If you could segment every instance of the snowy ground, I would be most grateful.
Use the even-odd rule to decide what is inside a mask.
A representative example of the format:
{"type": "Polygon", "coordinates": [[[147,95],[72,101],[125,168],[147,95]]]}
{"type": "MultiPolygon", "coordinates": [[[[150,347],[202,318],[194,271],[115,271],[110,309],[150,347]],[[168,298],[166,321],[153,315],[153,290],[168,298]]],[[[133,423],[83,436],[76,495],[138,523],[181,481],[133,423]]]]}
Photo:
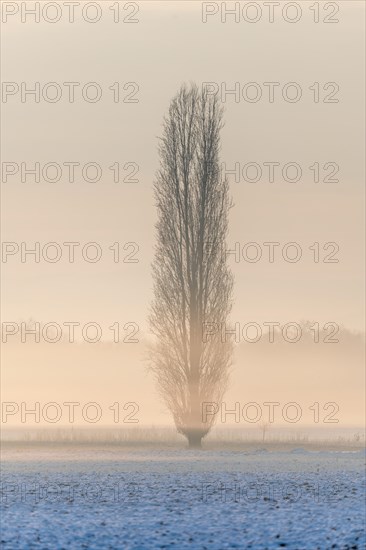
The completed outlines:
{"type": "Polygon", "coordinates": [[[19,447],[5,449],[2,473],[2,530],[1,539],[3,550],[32,549],[56,550],[67,549],[153,549],[157,548],[182,549],[270,549],[285,548],[295,550],[362,549],[366,547],[365,530],[365,497],[364,474],[365,454],[359,451],[347,452],[320,452],[297,450],[282,452],[250,451],[210,451],[121,449],[117,447],[41,447],[26,450],[19,447]]]}

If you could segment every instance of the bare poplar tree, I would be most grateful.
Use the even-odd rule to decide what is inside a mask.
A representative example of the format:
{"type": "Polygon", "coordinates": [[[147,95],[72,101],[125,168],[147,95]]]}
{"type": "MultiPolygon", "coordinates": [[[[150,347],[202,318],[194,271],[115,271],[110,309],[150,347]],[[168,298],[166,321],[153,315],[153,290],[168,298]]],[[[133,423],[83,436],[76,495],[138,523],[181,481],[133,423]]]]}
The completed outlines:
{"type": "Polygon", "coordinates": [[[153,266],[154,298],[151,309],[150,325],[156,341],[151,352],[151,367],[155,375],[160,393],[173,416],[178,432],[187,437],[190,447],[200,447],[202,438],[210,431],[215,419],[213,414],[205,423],[202,417],[202,404],[209,402],[220,403],[226,389],[233,345],[216,338],[202,338],[207,323],[225,323],[231,308],[232,276],[226,264],[225,245],[228,223],[228,212],[231,206],[227,180],[222,180],[219,164],[220,132],[222,125],[222,109],[216,96],[192,86],[183,85],[171,104],[163,125],[163,134],[159,145],[160,165],[154,187],[158,218],[157,225],[157,242],[153,266]]]}

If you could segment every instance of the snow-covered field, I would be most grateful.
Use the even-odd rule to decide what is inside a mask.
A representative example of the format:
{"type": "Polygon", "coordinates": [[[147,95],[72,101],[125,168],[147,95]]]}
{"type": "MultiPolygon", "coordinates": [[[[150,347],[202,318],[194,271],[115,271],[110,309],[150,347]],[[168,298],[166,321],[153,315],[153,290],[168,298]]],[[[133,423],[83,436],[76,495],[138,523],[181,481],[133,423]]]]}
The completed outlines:
{"type": "Polygon", "coordinates": [[[296,550],[365,549],[365,479],[364,475],[365,453],[360,451],[308,451],[301,449],[283,452],[253,451],[207,451],[136,449],[123,449],[116,446],[61,446],[35,446],[26,450],[20,446],[4,448],[2,474],[2,530],[1,539],[3,550],[30,549],[56,550],[67,549],[153,549],[157,548],[182,549],[267,549],[284,548],[296,550]]]}

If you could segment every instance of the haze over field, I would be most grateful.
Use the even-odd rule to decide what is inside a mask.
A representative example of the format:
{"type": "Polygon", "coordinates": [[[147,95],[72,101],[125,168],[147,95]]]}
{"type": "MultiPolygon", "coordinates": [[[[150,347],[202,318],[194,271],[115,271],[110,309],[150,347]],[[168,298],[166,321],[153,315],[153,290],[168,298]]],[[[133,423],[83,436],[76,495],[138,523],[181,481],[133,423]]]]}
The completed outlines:
{"type": "MultiPolygon", "coordinates": [[[[105,425],[113,422],[113,412],[107,409],[115,402],[124,403],[135,402],[139,405],[139,412],[134,418],[138,419],[140,425],[164,425],[172,423],[170,417],[158,396],[151,375],[147,372],[146,351],[146,340],[142,337],[141,342],[134,344],[100,343],[94,344],[61,342],[53,344],[44,342],[39,344],[12,342],[9,336],[9,344],[3,345],[2,396],[3,402],[25,402],[30,410],[34,407],[34,403],[39,402],[42,406],[50,402],[61,403],[71,401],[82,403],[95,402],[102,404],[103,416],[98,424],[105,425]]],[[[314,416],[309,408],[317,401],[321,409],[327,402],[335,402],[339,407],[339,411],[334,417],[340,423],[322,426],[334,429],[352,425],[362,427],[364,408],[364,341],[363,336],[342,331],[338,335],[339,343],[314,343],[313,333],[304,333],[307,337],[294,344],[286,343],[280,335],[273,344],[269,343],[267,334],[257,343],[242,342],[236,346],[230,384],[224,399],[227,410],[235,409],[235,402],[240,403],[240,411],[248,402],[255,402],[261,405],[264,418],[268,419],[269,409],[262,405],[266,402],[278,402],[281,406],[275,410],[280,411],[286,403],[297,402],[303,410],[299,425],[312,423],[314,416]]],[[[8,416],[7,423],[9,427],[22,425],[20,408],[17,413],[8,416]]],[[[227,415],[225,424],[237,424],[235,415],[227,415]]],[[[281,414],[275,414],[275,424],[286,425],[281,414]]],[[[250,423],[241,417],[239,424],[243,429],[250,429],[250,423]]],[[[88,425],[79,413],[74,421],[78,425],[88,425]]],[[[34,416],[28,415],[26,424],[34,425],[34,416]]],[[[63,406],[63,418],[68,419],[68,410],[63,406]]],[[[256,412],[250,409],[247,415],[256,418],[256,412]]],[[[40,425],[53,425],[44,421],[40,415],[40,425]]],[[[291,410],[288,415],[296,416],[296,411],[291,410]]],[[[51,418],[56,412],[50,411],[51,418]]],[[[323,416],[332,409],[323,412],[323,416]]]]}

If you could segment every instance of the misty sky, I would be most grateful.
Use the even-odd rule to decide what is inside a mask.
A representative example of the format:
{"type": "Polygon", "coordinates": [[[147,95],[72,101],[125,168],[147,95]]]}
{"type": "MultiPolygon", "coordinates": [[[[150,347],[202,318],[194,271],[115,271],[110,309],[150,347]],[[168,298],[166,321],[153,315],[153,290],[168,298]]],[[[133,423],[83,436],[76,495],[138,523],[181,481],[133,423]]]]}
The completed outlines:
{"type": "MultiPolygon", "coordinates": [[[[23,104],[18,93],[2,104],[2,162],[33,163],[96,162],[103,168],[103,176],[98,183],[84,182],[79,171],[74,183],[67,183],[66,170],[58,183],[34,183],[31,176],[21,183],[19,173],[2,183],[2,241],[30,244],[56,242],[100,243],[104,257],[96,264],[83,261],[78,251],[73,265],[66,260],[66,247],[59,263],[20,261],[20,254],[9,257],[3,265],[2,321],[17,321],[31,317],[42,322],[96,321],[104,327],[133,320],[146,335],[148,309],[152,294],[151,261],[153,256],[155,212],[152,185],[158,164],[157,143],[169,102],[184,81],[226,83],[227,89],[253,81],[262,86],[264,97],[256,103],[234,101],[233,94],[226,97],[221,159],[230,168],[254,161],[263,167],[262,180],[255,183],[228,177],[235,207],[230,212],[229,250],[253,241],[260,245],[264,256],[257,263],[229,260],[235,279],[232,322],[296,321],[306,319],[323,324],[330,321],[354,330],[364,331],[363,285],[364,77],[364,3],[357,1],[340,2],[339,24],[313,24],[306,2],[302,2],[304,18],[292,25],[279,19],[269,24],[264,16],[257,24],[221,22],[219,14],[202,23],[200,2],[140,2],[137,24],[113,24],[112,13],[105,8],[101,22],[89,24],[77,17],[75,23],[22,23],[17,15],[2,25],[2,81],[19,83],[76,82],[98,82],[104,90],[99,103],[84,102],[77,90],[75,103],[67,103],[65,92],[59,103],[35,102],[30,98],[23,104]],[[303,173],[301,182],[285,182],[279,174],[273,183],[268,182],[264,162],[299,163],[303,173]],[[310,168],[315,162],[339,164],[338,183],[314,183],[310,168]],[[139,164],[138,183],[114,183],[110,166],[117,162],[139,164]],[[321,87],[330,81],[339,84],[338,103],[314,103],[310,88],[317,81],[321,87]],[[138,243],[137,263],[114,263],[109,247],[115,243],[138,243]],[[332,241],[339,245],[338,263],[314,263],[311,245],[316,242],[321,246],[332,241]],[[130,82],[138,83],[137,103],[113,103],[110,86],[119,81],[124,96],[123,84],[130,82]],[[290,81],[300,84],[304,95],[297,104],[282,100],[282,86],[290,81]],[[285,262],[281,255],[282,246],[292,241],[301,245],[303,255],[298,263],[285,262]],[[267,102],[264,82],[280,82],[274,103],[267,102]],[[265,242],[280,242],[274,263],[269,263],[265,242]]],[[[124,373],[134,385],[143,370],[136,357],[124,373]]],[[[121,349],[121,361],[132,352],[121,349]]],[[[105,385],[112,387],[115,379],[111,375],[105,385]]],[[[17,365],[17,358],[10,354],[10,363],[17,365]]],[[[153,405],[156,419],[160,414],[157,406],[153,405]]],[[[121,251],[122,258],[133,249],[121,251]]]]}

